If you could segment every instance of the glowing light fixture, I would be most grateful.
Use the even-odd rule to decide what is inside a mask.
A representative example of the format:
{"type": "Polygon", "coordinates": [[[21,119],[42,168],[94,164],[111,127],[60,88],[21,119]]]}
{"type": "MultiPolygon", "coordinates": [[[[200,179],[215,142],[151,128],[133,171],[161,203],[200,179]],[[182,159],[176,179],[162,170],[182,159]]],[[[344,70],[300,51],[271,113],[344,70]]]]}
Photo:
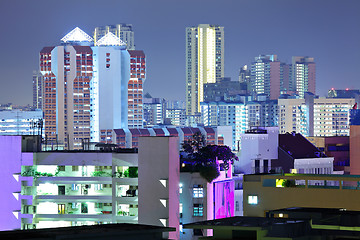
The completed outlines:
{"type": "Polygon", "coordinates": [[[284,187],[284,185],[285,179],[276,179],[276,187],[284,187]]]}
{"type": "Polygon", "coordinates": [[[126,44],[119,38],[112,33],[110,32],[108,32],[105,36],[98,40],[95,45],[98,46],[125,46],[126,44]]]}
{"type": "Polygon", "coordinates": [[[61,41],[66,43],[67,42],[92,42],[93,40],[93,38],[91,37],[82,30],[79,28],[77,27],[74,29],[62,38],[61,41]]]}

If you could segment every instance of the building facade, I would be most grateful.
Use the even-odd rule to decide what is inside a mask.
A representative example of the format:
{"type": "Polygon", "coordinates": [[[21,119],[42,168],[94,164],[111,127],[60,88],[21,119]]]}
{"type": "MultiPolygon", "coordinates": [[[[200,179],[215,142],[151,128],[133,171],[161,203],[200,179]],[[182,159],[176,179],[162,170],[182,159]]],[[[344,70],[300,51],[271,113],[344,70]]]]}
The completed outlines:
{"type": "Polygon", "coordinates": [[[146,77],[146,60],[144,52],[141,50],[129,50],[130,58],[130,79],[128,83],[128,124],[129,128],[139,128],[143,127],[143,85],[145,81],[146,77]]]}
{"type": "Polygon", "coordinates": [[[44,77],[44,101],[43,108],[45,124],[45,137],[48,142],[59,143],[64,144],[67,149],[81,149],[83,141],[90,141],[90,84],[93,74],[93,52],[90,46],[92,43],[93,39],[80,29],[76,28],[61,39],[63,46],[45,47],[40,51],[40,70],[44,77]]]}
{"type": "Polygon", "coordinates": [[[296,92],[300,98],[304,98],[304,93],[309,92],[315,94],[316,80],[316,65],[313,58],[309,57],[297,56],[292,57],[292,61],[290,73],[290,85],[291,89],[289,90],[296,92]]]}
{"type": "Polygon", "coordinates": [[[115,128],[126,128],[128,123],[128,92],[125,86],[127,86],[130,77],[129,73],[130,61],[130,56],[128,52],[125,48],[125,44],[120,39],[110,32],[96,42],[96,46],[92,46],[93,56],[93,76],[90,82],[91,96],[90,100],[91,106],[91,119],[90,123],[91,137],[91,142],[100,142],[100,130],[115,128]]]}
{"type": "Polygon", "coordinates": [[[318,208],[332,208],[345,209],[348,211],[360,211],[358,201],[354,200],[359,198],[360,192],[357,185],[360,180],[359,175],[350,175],[344,176],[340,175],[298,174],[268,175],[244,175],[243,190],[244,216],[265,217],[265,212],[267,211],[285,208],[303,207],[318,208]]]}
{"type": "Polygon", "coordinates": [[[279,130],[281,134],[294,131],[305,136],[349,136],[349,131],[350,110],[354,106],[355,100],[350,98],[346,99],[334,98],[317,98],[311,94],[305,94],[305,99],[278,99],[279,113],[279,130]]]}
{"type": "Polygon", "coordinates": [[[166,123],[170,123],[171,125],[180,126],[185,126],[186,118],[186,106],[185,101],[179,100],[167,100],[166,103],[166,114],[165,112],[166,123]]]}
{"type": "Polygon", "coordinates": [[[107,131],[108,129],[127,128],[128,124],[132,127],[142,127],[143,115],[142,96],[143,82],[145,78],[145,56],[143,51],[127,50],[124,42],[110,31],[94,43],[93,39],[78,27],[62,38],[62,46],[44,47],[40,53],[40,62],[41,72],[44,77],[44,104],[45,136],[47,144],[61,144],[67,149],[82,149],[87,142],[99,142],[102,130],[107,131]]]}
{"type": "MultiPolygon", "coordinates": [[[[145,190],[139,188],[139,184],[159,184],[158,193],[151,186],[151,196],[162,206],[159,199],[172,197],[178,198],[177,192],[179,184],[178,142],[176,137],[162,137],[159,142],[152,139],[143,139],[139,152],[134,150],[120,151],[79,151],[75,152],[63,151],[54,151],[42,152],[40,148],[40,138],[36,136],[0,136],[0,158],[9,160],[3,162],[0,171],[0,180],[7,183],[0,198],[1,204],[0,230],[6,230],[91,225],[105,223],[138,223],[141,209],[138,204],[145,204],[142,216],[147,214],[146,208],[152,208],[145,190]],[[159,174],[167,174],[167,186],[161,184],[162,177],[149,170],[147,165],[157,163],[163,167],[159,174]],[[150,157],[153,152],[157,153],[156,158],[150,157]],[[155,151],[154,144],[161,150],[155,151]],[[171,145],[167,140],[172,139],[171,145]],[[165,169],[166,163],[170,166],[165,169]],[[173,167],[177,164],[177,168],[173,167]]],[[[166,207],[159,206],[158,210],[167,209],[171,215],[167,217],[168,221],[162,222],[158,219],[150,224],[161,226],[171,226],[178,228],[179,217],[174,206],[179,206],[179,201],[172,203],[172,198],[166,207]]]]}
{"type": "Polygon", "coordinates": [[[247,87],[246,83],[242,83],[238,81],[231,81],[231,78],[221,78],[216,80],[216,83],[210,83],[204,84],[204,97],[203,101],[207,102],[210,101],[218,101],[225,100],[237,95],[243,94],[243,95],[247,94],[247,87]]]}
{"type": "Polygon", "coordinates": [[[251,84],[252,94],[258,95],[259,94],[264,94],[270,99],[277,99],[280,95],[280,87],[281,83],[280,72],[280,67],[281,63],[277,59],[277,55],[261,55],[257,57],[256,56],[254,61],[251,66],[251,84]]]}
{"type": "Polygon", "coordinates": [[[43,113],[40,109],[33,111],[9,110],[0,111],[0,135],[40,135],[43,131],[43,113]]]}
{"type": "Polygon", "coordinates": [[[160,98],[154,98],[150,97],[152,98],[143,98],[143,102],[144,120],[144,126],[152,126],[156,125],[163,124],[165,120],[165,100],[160,98]]]}
{"type": "Polygon", "coordinates": [[[42,109],[43,105],[43,100],[44,82],[44,78],[42,74],[38,71],[33,71],[33,107],[36,109],[42,109]]]}
{"type": "Polygon", "coordinates": [[[239,150],[240,146],[241,134],[245,132],[248,128],[249,124],[248,113],[248,108],[245,103],[239,102],[201,102],[201,111],[202,121],[205,126],[232,126],[233,143],[230,147],[234,150],[239,150]]]}
{"type": "Polygon", "coordinates": [[[224,78],[224,28],[221,26],[205,24],[200,24],[200,25],[186,28],[186,115],[193,115],[200,112],[200,102],[202,102],[204,98],[204,92],[203,85],[207,83],[215,83],[217,78],[224,78]]]}

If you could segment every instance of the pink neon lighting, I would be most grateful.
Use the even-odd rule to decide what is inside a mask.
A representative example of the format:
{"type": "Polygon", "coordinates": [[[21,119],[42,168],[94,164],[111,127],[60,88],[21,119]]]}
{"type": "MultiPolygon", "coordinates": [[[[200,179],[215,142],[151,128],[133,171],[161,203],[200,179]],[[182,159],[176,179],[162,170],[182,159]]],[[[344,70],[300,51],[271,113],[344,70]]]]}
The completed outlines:
{"type": "Polygon", "coordinates": [[[224,182],[218,182],[214,183],[215,185],[215,192],[214,196],[215,206],[215,219],[230,217],[234,216],[234,192],[235,186],[234,181],[226,181],[224,182]]]}

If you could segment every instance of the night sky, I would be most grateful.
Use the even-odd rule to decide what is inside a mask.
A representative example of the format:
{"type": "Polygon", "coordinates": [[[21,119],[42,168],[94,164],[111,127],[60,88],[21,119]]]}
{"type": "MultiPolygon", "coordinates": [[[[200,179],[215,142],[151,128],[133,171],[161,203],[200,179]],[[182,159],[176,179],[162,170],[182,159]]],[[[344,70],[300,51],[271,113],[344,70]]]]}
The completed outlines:
{"type": "Polygon", "coordinates": [[[32,104],[32,71],[38,69],[39,51],[45,46],[59,45],[62,37],[77,26],[92,36],[93,29],[98,26],[121,23],[134,24],[136,49],[145,51],[147,59],[147,77],[144,89],[154,97],[162,97],[168,99],[185,99],[185,28],[203,23],[225,26],[225,76],[237,79],[239,68],[245,64],[249,64],[258,54],[277,54],[280,61],[290,62],[293,55],[314,57],[317,65],[317,94],[324,96],[331,87],[340,88],[360,88],[360,0],[212,0],[100,0],[63,0],[59,1],[41,0],[0,0],[0,66],[1,74],[0,103],[32,104]]]}

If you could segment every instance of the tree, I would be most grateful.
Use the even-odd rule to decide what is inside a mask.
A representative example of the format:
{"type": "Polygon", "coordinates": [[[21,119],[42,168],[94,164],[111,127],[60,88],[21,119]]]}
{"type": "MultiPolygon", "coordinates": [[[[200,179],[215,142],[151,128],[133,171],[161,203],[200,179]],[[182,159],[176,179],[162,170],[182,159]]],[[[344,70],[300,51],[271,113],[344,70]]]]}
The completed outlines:
{"type": "Polygon", "coordinates": [[[211,182],[220,175],[219,168],[222,168],[228,171],[230,164],[234,164],[234,160],[238,160],[237,156],[234,154],[228,146],[210,145],[205,145],[205,138],[200,132],[196,132],[190,140],[184,141],[183,147],[183,151],[186,153],[185,156],[181,155],[182,159],[181,163],[184,165],[188,164],[187,169],[193,171],[199,171],[201,176],[209,182],[211,182]],[[224,162],[219,166],[218,160],[222,160],[224,162]]]}

